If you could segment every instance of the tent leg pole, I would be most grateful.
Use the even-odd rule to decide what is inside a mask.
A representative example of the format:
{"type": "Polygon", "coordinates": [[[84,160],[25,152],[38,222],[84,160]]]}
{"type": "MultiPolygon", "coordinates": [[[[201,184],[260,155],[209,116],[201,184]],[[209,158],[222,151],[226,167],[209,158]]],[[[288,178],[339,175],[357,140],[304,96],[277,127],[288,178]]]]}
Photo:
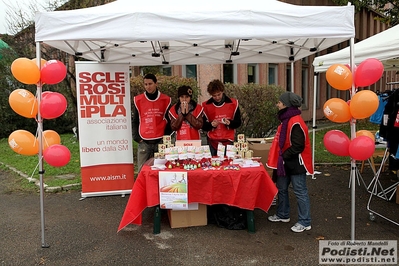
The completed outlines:
{"type": "MultiPolygon", "coordinates": [[[[356,162],[355,160],[351,158],[351,169],[352,173],[351,196],[351,240],[354,241],[355,239],[355,212],[356,208],[355,203],[356,199],[355,195],[356,177],[355,179],[356,171],[356,162]]],[[[350,64],[352,73],[354,73],[354,42],[354,38],[350,38],[350,64]]],[[[350,121],[351,135],[351,140],[353,140],[356,136],[356,119],[352,118],[350,121]]],[[[352,99],[356,92],[356,89],[353,80],[351,91],[351,97],[352,99]]]]}
{"type": "Polygon", "coordinates": [[[154,223],[153,230],[153,234],[158,234],[160,233],[161,223],[161,210],[159,205],[157,205],[156,207],[155,205],[154,218],[154,223]]]}
{"type": "Polygon", "coordinates": [[[313,170],[312,179],[316,179],[315,176],[315,152],[315,146],[316,140],[315,131],[317,127],[316,124],[316,111],[317,97],[317,93],[318,85],[317,87],[318,75],[319,74],[317,71],[315,74],[314,72],[314,77],[313,96],[313,115],[312,134],[312,139],[313,137],[312,144],[312,162],[313,170]]]}
{"type": "MultiPolygon", "coordinates": [[[[39,149],[38,156],[39,164],[40,186],[40,202],[41,224],[41,239],[42,243],[41,244],[42,248],[48,248],[49,246],[45,240],[45,229],[44,206],[44,190],[43,173],[44,175],[42,156],[43,145],[42,140],[42,131],[43,133],[42,120],[40,110],[38,110],[37,118],[38,128],[37,133],[38,131],[38,143],[39,149]]],[[[41,46],[40,42],[36,42],[36,63],[40,69],[41,63],[41,46]]],[[[37,96],[38,106],[40,106],[42,90],[42,84],[40,80],[37,86],[37,96]]]]}

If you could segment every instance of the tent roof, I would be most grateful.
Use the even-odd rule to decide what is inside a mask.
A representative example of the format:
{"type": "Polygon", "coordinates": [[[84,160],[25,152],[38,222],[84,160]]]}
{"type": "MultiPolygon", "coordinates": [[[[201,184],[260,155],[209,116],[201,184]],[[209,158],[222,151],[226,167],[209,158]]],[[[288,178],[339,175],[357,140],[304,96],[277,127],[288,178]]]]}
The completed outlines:
{"type": "Polygon", "coordinates": [[[35,20],[36,34],[34,39],[59,49],[95,61],[104,62],[125,63],[142,66],[168,64],[172,65],[226,63],[278,63],[296,61],[355,36],[354,6],[298,6],[272,0],[237,1],[223,0],[202,0],[196,4],[183,0],[162,1],[154,0],[149,3],[144,1],[118,0],[105,5],[77,10],[46,12],[37,12],[35,20]]]}
{"type": "MultiPolygon", "coordinates": [[[[370,37],[359,42],[354,45],[354,63],[357,65],[366,59],[371,58],[379,59],[383,64],[386,71],[399,69],[399,60],[397,59],[399,56],[399,25],[398,25],[370,37]]],[[[347,47],[336,52],[317,57],[313,60],[314,72],[325,72],[333,64],[350,64],[350,48],[347,47]]]]}

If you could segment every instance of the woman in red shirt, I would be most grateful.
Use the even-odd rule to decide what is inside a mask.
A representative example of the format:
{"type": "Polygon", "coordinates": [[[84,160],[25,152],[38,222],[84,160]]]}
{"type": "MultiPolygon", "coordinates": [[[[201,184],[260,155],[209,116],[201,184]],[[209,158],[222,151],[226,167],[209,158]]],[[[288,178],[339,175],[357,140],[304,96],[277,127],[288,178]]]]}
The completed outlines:
{"type": "Polygon", "coordinates": [[[170,126],[173,131],[176,131],[176,140],[199,140],[201,136],[200,135],[200,130],[203,125],[203,107],[195,102],[192,98],[193,91],[192,91],[191,87],[185,85],[178,88],[178,95],[179,101],[169,109],[170,126]]]}

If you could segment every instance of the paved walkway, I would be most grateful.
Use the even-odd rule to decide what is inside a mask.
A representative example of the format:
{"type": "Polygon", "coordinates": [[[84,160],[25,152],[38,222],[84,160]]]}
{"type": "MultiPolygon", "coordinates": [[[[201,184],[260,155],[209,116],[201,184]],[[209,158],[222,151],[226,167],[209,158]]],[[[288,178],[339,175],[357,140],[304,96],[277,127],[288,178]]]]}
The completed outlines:
{"type": "MultiPolygon", "coordinates": [[[[50,248],[42,248],[39,194],[35,193],[8,192],[6,188],[12,177],[4,172],[0,172],[0,266],[15,265],[174,265],[194,266],[215,265],[318,265],[318,256],[319,240],[349,240],[351,236],[351,191],[348,187],[350,172],[349,167],[323,167],[317,169],[321,174],[314,180],[309,177],[308,183],[311,202],[312,230],[302,233],[292,233],[289,228],[297,221],[296,203],[291,192],[291,223],[272,223],[267,221],[267,215],[275,213],[277,207],[273,206],[268,213],[255,209],[256,234],[249,234],[246,230],[232,231],[211,225],[187,228],[171,229],[166,215],[162,216],[161,234],[152,235],[153,211],[150,207],[143,212],[143,226],[130,225],[117,234],[117,229],[129,197],[112,196],[87,198],[80,201],[80,192],[76,191],[57,193],[46,193],[44,198],[45,242],[50,248]]],[[[363,186],[356,186],[355,233],[355,240],[399,240],[399,227],[380,217],[370,222],[367,207],[369,195],[363,186]]],[[[391,202],[373,201],[373,208],[386,215],[398,219],[399,205],[391,202]]],[[[371,172],[365,172],[362,177],[368,181],[371,177],[371,172]]]]}

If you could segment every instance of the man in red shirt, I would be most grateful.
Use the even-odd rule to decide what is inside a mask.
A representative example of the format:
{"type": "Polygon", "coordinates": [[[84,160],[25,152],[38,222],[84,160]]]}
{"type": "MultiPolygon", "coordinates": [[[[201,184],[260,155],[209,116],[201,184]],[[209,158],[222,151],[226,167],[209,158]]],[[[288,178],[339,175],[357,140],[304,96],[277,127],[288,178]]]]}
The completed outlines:
{"type": "Polygon", "coordinates": [[[171,98],[165,94],[160,92],[157,87],[157,79],[155,75],[151,74],[144,75],[144,86],[146,91],[142,94],[135,96],[133,100],[134,102],[132,125],[133,127],[133,138],[138,144],[138,152],[137,156],[139,171],[141,170],[143,164],[149,159],[153,157],[155,152],[158,152],[158,146],[162,141],[163,135],[170,133],[166,116],[171,103],[171,98]]]}
{"type": "Polygon", "coordinates": [[[207,138],[212,156],[216,156],[217,152],[218,144],[221,143],[225,146],[234,143],[236,129],[241,126],[241,115],[237,99],[228,97],[224,92],[224,84],[219,80],[213,80],[208,85],[207,90],[211,97],[210,99],[202,103],[204,110],[204,124],[202,129],[207,132],[207,138]]]}

